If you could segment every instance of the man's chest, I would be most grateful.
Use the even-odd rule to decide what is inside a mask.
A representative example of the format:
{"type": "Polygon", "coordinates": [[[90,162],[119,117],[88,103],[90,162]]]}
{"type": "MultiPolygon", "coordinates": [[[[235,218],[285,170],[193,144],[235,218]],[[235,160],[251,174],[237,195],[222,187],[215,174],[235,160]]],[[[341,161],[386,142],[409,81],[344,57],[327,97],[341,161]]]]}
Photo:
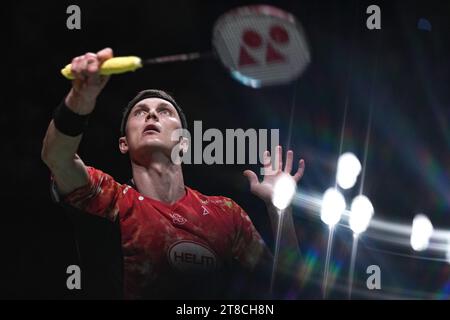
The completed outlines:
{"type": "Polygon", "coordinates": [[[189,272],[213,270],[221,267],[222,263],[226,263],[232,258],[233,232],[232,218],[227,213],[208,203],[186,203],[171,207],[156,206],[145,202],[141,202],[131,208],[121,221],[122,246],[125,259],[129,258],[135,262],[149,263],[155,268],[164,268],[169,267],[182,272],[189,272]]]}

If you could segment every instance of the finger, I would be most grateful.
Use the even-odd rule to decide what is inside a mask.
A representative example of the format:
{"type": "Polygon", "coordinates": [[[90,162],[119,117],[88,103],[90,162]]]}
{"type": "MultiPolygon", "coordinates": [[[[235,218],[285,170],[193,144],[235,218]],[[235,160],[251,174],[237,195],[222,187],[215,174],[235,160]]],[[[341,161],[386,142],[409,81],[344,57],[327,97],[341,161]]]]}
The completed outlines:
{"type": "Polygon", "coordinates": [[[77,57],[73,59],[71,63],[71,72],[75,79],[79,79],[82,77],[81,72],[79,61],[80,61],[80,57],[77,57]]]}
{"type": "Polygon", "coordinates": [[[286,158],[286,162],[284,170],[284,172],[290,174],[292,170],[293,156],[293,152],[294,151],[290,150],[287,153],[286,158]]]}
{"type": "Polygon", "coordinates": [[[265,168],[270,167],[271,163],[271,161],[270,152],[266,150],[265,152],[264,150],[263,157],[263,164],[265,168]]]}
{"type": "Polygon", "coordinates": [[[84,55],[87,59],[97,59],[97,55],[91,52],[89,52],[84,55]]]}
{"type": "Polygon", "coordinates": [[[279,144],[276,149],[276,155],[275,164],[277,166],[273,169],[277,172],[281,172],[282,168],[282,148],[279,144]]]}
{"type": "Polygon", "coordinates": [[[299,166],[297,171],[293,178],[297,182],[301,179],[304,173],[305,166],[305,162],[302,158],[299,162],[299,166]]]}
{"type": "Polygon", "coordinates": [[[113,50],[110,48],[105,48],[97,52],[97,57],[99,61],[100,65],[105,61],[113,57],[113,50]]]}
{"type": "Polygon", "coordinates": [[[259,183],[257,175],[252,171],[250,170],[245,170],[243,173],[248,179],[251,187],[259,183]]]}
{"type": "Polygon", "coordinates": [[[264,176],[267,175],[271,175],[272,171],[273,172],[271,164],[272,164],[270,153],[270,152],[266,150],[263,154],[263,165],[264,165],[262,173],[264,176]]]}
{"type": "Polygon", "coordinates": [[[85,77],[89,76],[88,75],[87,69],[88,63],[87,64],[88,59],[87,59],[86,55],[84,55],[80,57],[79,63],[80,73],[85,77]]]}
{"type": "Polygon", "coordinates": [[[98,72],[99,66],[99,62],[96,54],[92,53],[88,53],[84,56],[86,56],[87,62],[87,70],[90,75],[96,74],[98,72]]]}

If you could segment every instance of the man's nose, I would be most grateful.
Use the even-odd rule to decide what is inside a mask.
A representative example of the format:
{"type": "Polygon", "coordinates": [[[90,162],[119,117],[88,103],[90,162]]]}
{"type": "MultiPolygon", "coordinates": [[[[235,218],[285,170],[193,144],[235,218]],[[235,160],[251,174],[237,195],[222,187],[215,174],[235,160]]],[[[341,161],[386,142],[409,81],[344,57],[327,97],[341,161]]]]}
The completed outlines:
{"type": "Polygon", "coordinates": [[[150,110],[147,115],[146,119],[144,120],[148,121],[150,118],[154,118],[157,122],[158,121],[157,112],[154,110],[150,110]]]}

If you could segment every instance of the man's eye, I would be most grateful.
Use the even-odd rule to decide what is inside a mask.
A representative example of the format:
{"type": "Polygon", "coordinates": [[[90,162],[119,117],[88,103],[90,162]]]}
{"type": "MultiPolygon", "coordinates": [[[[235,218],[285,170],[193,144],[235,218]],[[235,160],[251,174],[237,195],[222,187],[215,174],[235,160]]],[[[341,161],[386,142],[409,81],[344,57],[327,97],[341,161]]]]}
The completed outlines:
{"type": "Polygon", "coordinates": [[[161,114],[170,115],[170,111],[167,109],[161,109],[159,113],[161,114]]]}
{"type": "Polygon", "coordinates": [[[135,116],[140,116],[146,112],[143,110],[138,110],[135,112],[135,116]]]}

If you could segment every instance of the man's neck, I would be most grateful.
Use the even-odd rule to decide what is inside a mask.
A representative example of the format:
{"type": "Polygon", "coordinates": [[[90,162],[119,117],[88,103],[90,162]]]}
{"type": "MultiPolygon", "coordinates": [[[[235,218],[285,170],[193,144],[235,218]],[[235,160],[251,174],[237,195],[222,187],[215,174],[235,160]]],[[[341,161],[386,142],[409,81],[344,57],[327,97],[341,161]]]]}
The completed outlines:
{"type": "Polygon", "coordinates": [[[173,204],[184,196],[186,191],[185,188],[181,165],[176,165],[172,163],[171,159],[160,154],[152,156],[152,159],[145,164],[139,164],[133,161],[132,162],[132,167],[133,179],[137,189],[139,192],[147,197],[169,204],[173,204]]]}

